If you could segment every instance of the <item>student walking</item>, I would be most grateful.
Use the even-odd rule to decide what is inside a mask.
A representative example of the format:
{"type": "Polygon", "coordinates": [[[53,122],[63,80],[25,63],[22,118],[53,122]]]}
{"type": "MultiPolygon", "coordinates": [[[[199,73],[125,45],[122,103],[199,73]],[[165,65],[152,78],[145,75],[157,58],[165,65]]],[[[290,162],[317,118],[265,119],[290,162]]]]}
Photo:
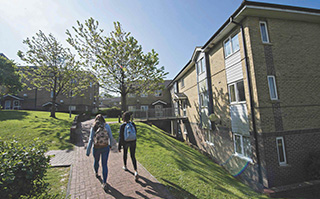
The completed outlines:
{"type": "Polygon", "coordinates": [[[127,167],[127,160],[128,148],[130,148],[130,154],[133,166],[135,171],[134,176],[135,176],[135,180],[138,181],[139,176],[137,170],[137,164],[135,156],[136,146],[136,134],[137,132],[136,127],[134,123],[130,121],[130,112],[124,112],[122,116],[123,123],[120,127],[119,143],[118,148],[119,152],[121,152],[121,147],[123,147],[123,161],[124,165],[123,168],[126,172],[128,170],[127,167]]]}
{"type": "Polygon", "coordinates": [[[109,125],[105,122],[105,120],[101,114],[98,114],[95,119],[94,124],[90,131],[90,135],[88,144],[86,152],[86,155],[89,156],[93,144],[94,167],[95,173],[95,174],[97,178],[99,177],[98,173],[100,157],[101,157],[102,164],[103,182],[103,188],[107,190],[107,187],[108,165],[107,166],[109,154],[112,143],[111,143],[113,139],[111,129],[109,125]]]}

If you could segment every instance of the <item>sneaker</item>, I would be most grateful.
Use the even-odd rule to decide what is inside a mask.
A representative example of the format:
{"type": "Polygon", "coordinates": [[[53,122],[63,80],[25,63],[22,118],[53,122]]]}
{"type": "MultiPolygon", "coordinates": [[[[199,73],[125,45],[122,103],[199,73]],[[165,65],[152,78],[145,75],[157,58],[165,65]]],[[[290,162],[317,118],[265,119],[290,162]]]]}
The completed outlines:
{"type": "Polygon", "coordinates": [[[137,170],[134,174],[135,178],[135,181],[138,181],[139,177],[138,172],[137,174],[137,170]]]}
{"type": "Polygon", "coordinates": [[[103,183],[102,186],[104,190],[107,190],[108,188],[108,184],[107,183],[103,183]]]}
{"type": "Polygon", "coordinates": [[[123,166],[123,170],[128,171],[127,167],[125,166],[123,166]]]}

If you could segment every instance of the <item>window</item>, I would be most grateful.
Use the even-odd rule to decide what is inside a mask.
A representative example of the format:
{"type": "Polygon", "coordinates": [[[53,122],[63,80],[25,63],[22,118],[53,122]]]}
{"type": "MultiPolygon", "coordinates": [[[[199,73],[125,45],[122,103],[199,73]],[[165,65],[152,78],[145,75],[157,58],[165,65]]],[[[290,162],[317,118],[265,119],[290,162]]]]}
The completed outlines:
{"type": "Polygon", "coordinates": [[[74,91],[72,90],[70,90],[69,95],[69,97],[73,97],[74,95],[74,91]]]}
{"type": "Polygon", "coordinates": [[[140,109],[142,110],[140,111],[148,111],[148,105],[142,105],[140,109]]]}
{"type": "Polygon", "coordinates": [[[267,79],[268,79],[268,83],[270,95],[271,100],[278,100],[276,85],[275,78],[274,76],[268,76],[267,79]]]}
{"type": "Polygon", "coordinates": [[[177,93],[178,93],[178,86],[176,81],[174,84],[174,92],[177,93]]]}
{"type": "Polygon", "coordinates": [[[52,92],[51,90],[50,97],[53,98],[54,92],[53,94],[53,90],[52,92]]]}
{"type": "Polygon", "coordinates": [[[128,111],[135,111],[135,106],[128,106],[128,111]]]}
{"type": "Polygon", "coordinates": [[[238,51],[240,48],[238,36],[237,34],[232,37],[229,37],[224,43],[224,47],[225,57],[227,57],[232,54],[238,51]]]}
{"type": "Polygon", "coordinates": [[[156,90],[155,93],[156,98],[157,97],[161,97],[162,95],[162,90],[156,90]]]}
{"type": "Polygon", "coordinates": [[[260,27],[262,42],[265,43],[269,43],[269,39],[268,34],[267,25],[265,21],[260,21],[260,27]]]}
{"type": "Polygon", "coordinates": [[[276,140],[276,144],[278,155],[278,160],[280,165],[285,165],[287,164],[285,151],[284,138],[282,137],[277,137],[276,140]]]}
{"type": "Polygon", "coordinates": [[[75,111],[76,110],[76,106],[69,106],[69,111],[75,111]]]}
{"type": "Polygon", "coordinates": [[[182,106],[183,110],[183,116],[186,117],[187,113],[186,115],[186,110],[187,104],[186,106],[186,101],[184,101],[182,105],[183,107],[182,106]]]}
{"type": "Polygon", "coordinates": [[[199,94],[200,103],[200,107],[207,107],[208,105],[208,100],[207,91],[205,91],[199,94]]]}
{"type": "Polygon", "coordinates": [[[18,100],[14,100],[13,103],[13,109],[20,109],[20,101],[18,100]]]}
{"type": "Polygon", "coordinates": [[[186,86],[184,84],[184,78],[182,78],[181,81],[181,87],[182,87],[186,86]]]}
{"type": "Polygon", "coordinates": [[[146,93],[141,93],[141,97],[148,97],[148,94],[146,93]]]}
{"type": "Polygon", "coordinates": [[[235,154],[239,156],[250,158],[251,158],[251,146],[250,137],[249,137],[239,134],[234,133],[234,146],[235,154]]]}
{"type": "Polygon", "coordinates": [[[198,75],[204,72],[205,72],[205,67],[204,58],[202,58],[197,62],[196,66],[197,64],[197,73],[198,75]]]}
{"type": "Polygon", "coordinates": [[[135,96],[135,94],[129,93],[128,96],[130,98],[134,98],[135,96]]]}
{"type": "Polygon", "coordinates": [[[242,79],[241,81],[234,83],[228,85],[229,91],[229,98],[231,103],[240,102],[247,100],[245,99],[244,84],[242,79]]]}
{"type": "Polygon", "coordinates": [[[213,132],[209,130],[205,130],[205,138],[207,143],[211,145],[213,145],[214,141],[214,139],[213,132]]]}

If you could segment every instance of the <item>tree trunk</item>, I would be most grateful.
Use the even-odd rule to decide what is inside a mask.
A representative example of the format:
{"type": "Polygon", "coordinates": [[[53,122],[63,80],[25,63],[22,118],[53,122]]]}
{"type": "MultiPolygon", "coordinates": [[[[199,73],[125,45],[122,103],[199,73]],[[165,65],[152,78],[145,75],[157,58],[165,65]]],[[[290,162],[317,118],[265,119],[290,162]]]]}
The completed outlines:
{"type": "Polygon", "coordinates": [[[121,108],[122,112],[125,112],[127,108],[125,107],[127,106],[126,103],[126,95],[122,93],[121,96],[121,108]]]}
{"type": "Polygon", "coordinates": [[[54,77],[54,82],[53,95],[52,100],[51,113],[50,117],[56,118],[55,114],[56,110],[55,102],[56,100],[56,93],[57,81],[57,77],[54,77]]]}

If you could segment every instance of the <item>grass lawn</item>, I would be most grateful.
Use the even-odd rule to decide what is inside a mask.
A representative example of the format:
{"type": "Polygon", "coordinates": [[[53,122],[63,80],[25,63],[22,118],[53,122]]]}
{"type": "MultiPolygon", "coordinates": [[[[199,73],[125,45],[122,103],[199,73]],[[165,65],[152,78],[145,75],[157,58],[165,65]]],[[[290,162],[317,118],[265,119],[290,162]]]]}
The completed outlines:
{"type": "Polygon", "coordinates": [[[74,145],[69,142],[70,136],[70,128],[75,115],[70,118],[68,113],[56,113],[56,119],[49,117],[50,113],[49,112],[33,111],[16,111],[18,110],[12,111],[2,110],[0,113],[0,128],[1,130],[0,135],[1,139],[5,140],[10,139],[14,136],[16,140],[22,143],[27,143],[32,142],[34,138],[38,138],[48,144],[49,150],[68,149],[72,149],[74,145]]]}
{"type": "Polygon", "coordinates": [[[69,177],[70,168],[68,167],[58,167],[56,168],[51,168],[47,170],[47,173],[45,178],[45,182],[50,184],[49,185],[50,189],[49,193],[55,194],[59,194],[65,196],[66,194],[69,177]]]}
{"type": "MultiPolygon", "coordinates": [[[[192,198],[267,198],[267,196],[257,193],[252,190],[247,186],[243,184],[229,174],[222,168],[200,152],[175,139],[160,132],[158,128],[149,126],[142,123],[136,123],[138,131],[137,137],[138,136],[136,153],[137,159],[147,170],[169,189],[169,190],[177,199],[192,198]]],[[[117,140],[118,134],[119,124],[111,124],[113,135],[117,140]]]]}

